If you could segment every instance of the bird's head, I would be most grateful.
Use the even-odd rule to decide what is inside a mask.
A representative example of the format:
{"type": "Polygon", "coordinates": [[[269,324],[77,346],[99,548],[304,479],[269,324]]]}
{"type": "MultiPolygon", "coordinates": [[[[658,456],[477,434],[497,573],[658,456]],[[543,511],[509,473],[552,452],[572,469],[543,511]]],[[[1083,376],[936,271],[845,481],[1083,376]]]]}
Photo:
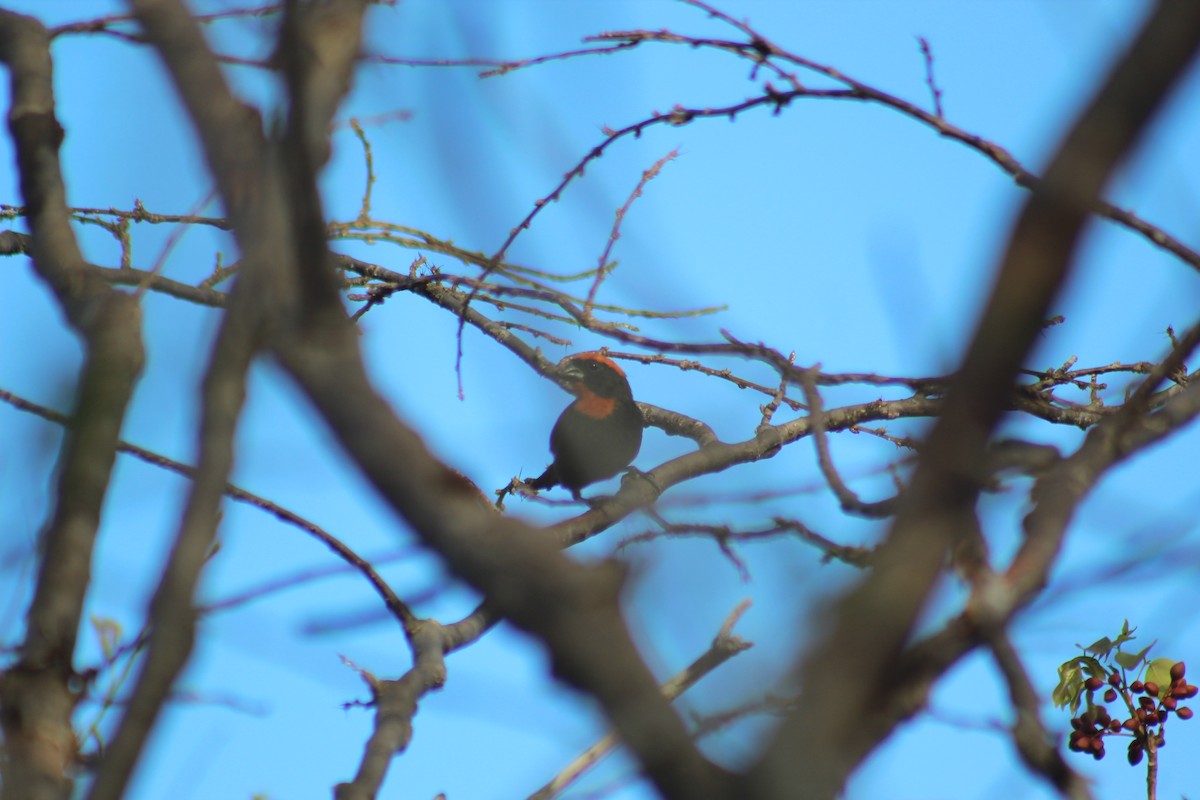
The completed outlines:
{"type": "Polygon", "coordinates": [[[558,377],[566,383],[571,392],[582,398],[588,395],[593,395],[608,399],[633,396],[624,372],[616,363],[600,352],[583,352],[566,357],[557,366],[555,370],[558,377]]]}

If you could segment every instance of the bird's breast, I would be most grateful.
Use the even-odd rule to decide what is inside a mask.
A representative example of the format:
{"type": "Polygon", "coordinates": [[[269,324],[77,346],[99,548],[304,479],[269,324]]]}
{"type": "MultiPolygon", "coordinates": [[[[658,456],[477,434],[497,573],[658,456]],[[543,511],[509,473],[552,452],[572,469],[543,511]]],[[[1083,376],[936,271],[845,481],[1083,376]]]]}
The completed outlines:
{"type": "Polygon", "coordinates": [[[587,392],[579,396],[572,405],[574,409],[587,416],[596,419],[604,419],[608,417],[614,412],[617,402],[617,398],[607,398],[591,392],[587,392]]]}

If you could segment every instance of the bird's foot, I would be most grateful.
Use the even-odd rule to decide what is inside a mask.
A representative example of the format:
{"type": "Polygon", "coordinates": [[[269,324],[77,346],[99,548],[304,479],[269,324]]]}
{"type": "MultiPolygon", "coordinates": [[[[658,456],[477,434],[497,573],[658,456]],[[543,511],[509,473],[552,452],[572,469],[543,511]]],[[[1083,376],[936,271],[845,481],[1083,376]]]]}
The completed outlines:
{"type": "Polygon", "coordinates": [[[657,495],[661,496],[663,489],[660,485],[654,478],[652,474],[631,466],[627,468],[622,476],[621,482],[622,488],[629,482],[638,479],[646,481],[654,490],[657,495]]]}

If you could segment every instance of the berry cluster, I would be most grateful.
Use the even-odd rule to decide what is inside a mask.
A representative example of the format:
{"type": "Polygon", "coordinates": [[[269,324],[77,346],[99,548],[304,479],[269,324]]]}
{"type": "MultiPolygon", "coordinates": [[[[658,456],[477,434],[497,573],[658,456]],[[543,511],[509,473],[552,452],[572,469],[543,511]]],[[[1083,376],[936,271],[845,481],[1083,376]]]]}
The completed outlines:
{"type": "Polygon", "coordinates": [[[1105,687],[1106,681],[1098,676],[1089,677],[1083,684],[1088,693],[1088,708],[1082,715],[1071,719],[1072,730],[1068,747],[1073,751],[1091,754],[1097,761],[1105,755],[1104,736],[1123,732],[1133,737],[1128,747],[1128,761],[1137,766],[1147,748],[1159,749],[1165,745],[1163,726],[1171,712],[1182,721],[1192,718],[1194,710],[1180,704],[1184,700],[1194,698],[1198,691],[1197,686],[1186,682],[1184,662],[1175,662],[1170,669],[1170,685],[1163,687],[1153,681],[1134,680],[1126,686],[1122,671],[1114,669],[1109,673],[1103,703],[1113,703],[1122,697],[1130,715],[1123,720],[1113,718],[1105,705],[1093,701],[1093,693],[1105,687]]]}

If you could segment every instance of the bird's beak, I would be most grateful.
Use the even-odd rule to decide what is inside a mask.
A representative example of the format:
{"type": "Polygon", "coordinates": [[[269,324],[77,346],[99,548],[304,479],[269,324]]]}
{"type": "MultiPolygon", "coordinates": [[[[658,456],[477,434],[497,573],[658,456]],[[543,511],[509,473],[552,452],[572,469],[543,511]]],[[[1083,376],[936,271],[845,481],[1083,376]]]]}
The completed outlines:
{"type": "Polygon", "coordinates": [[[555,371],[556,376],[561,380],[568,383],[576,383],[583,380],[583,370],[573,361],[562,361],[556,366],[555,371]]]}

